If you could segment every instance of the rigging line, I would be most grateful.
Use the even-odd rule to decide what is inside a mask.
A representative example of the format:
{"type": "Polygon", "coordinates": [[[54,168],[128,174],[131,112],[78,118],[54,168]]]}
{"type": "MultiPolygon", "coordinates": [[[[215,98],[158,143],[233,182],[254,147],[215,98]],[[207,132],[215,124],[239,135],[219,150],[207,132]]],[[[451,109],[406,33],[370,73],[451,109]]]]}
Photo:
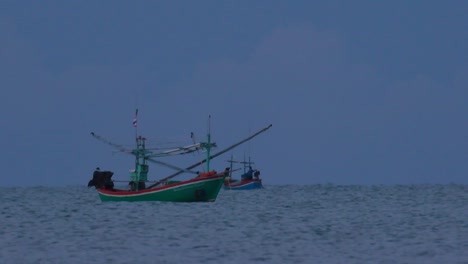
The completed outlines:
{"type": "Polygon", "coordinates": [[[91,132],[91,135],[97,139],[103,142],[116,148],[120,151],[123,152],[127,152],[132,150],[127,149],[123,146],[119,144],[114,143],[93,132],[91,132]]]}
{"type": "Polygon", "coordinates": [[[171,165],[171,164],[160,161],[154,159],[148,158],[146,158],[147,160],[157,164],[159,164],[175,170],[181,171],[194,174],[197,174],[197,172],[186,169],[181,168],[177,166],[171,165]]]}
{"type": "Polygon", "coordinates": [[[168,137],[158,136],[156,137],[147,137],[147,140],[152,142],[155,143],[178,143],[180,142],[189,141],[186,136],[172,136],[168,137]]]}

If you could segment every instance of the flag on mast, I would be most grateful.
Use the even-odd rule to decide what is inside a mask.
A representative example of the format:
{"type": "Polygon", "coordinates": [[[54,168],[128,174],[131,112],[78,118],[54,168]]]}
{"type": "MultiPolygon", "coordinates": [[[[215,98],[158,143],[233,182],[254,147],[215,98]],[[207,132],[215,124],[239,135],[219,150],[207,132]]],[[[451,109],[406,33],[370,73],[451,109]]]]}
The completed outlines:
{"type": "Polygon", "coordinates": [[[136,109],[135,115],[133,121],[133,126],[136,127],[137,127],[137,121],[138,109],[136,109]]]}

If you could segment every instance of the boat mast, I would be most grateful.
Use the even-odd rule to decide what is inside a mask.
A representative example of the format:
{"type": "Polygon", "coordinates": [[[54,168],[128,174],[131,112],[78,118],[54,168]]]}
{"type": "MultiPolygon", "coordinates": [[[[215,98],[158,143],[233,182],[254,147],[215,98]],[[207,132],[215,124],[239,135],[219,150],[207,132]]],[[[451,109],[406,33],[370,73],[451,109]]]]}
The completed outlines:
{"type": "Polygon", "coordinates": [[[211,127],[211,115],[209,115],[208,124],[208,125],[207,144],[208,142],[207,146],[206,163],[206,171],[209,172],[210,170],[210,159],[211,141],[211,137],[210,133],[211,127]]]}
{"type": "Polygon", "coordinates": [[[233,161],[233,155],[231,154],[230,164],[229,177],[233,176],[232,175],[233,161]]]}
{"type": "Polygon", "coordinates": [[[246,155],[244,151],[243,160],[243,165],[244,175],[246,172],[246,165],[247,167],[246,159],[246,155]]]}
{"type": "Polygon", "coordinates": [[[137,145],[138,145],[138,141],[137,136],[138,138],[137,127],[138,127],[137,124],[138,108],[137,108],[135,112],[135,115],[132,123],[135,129],[135,137],[137,145]]]}
{"type": "Polygon", "coordinates": [[[135,116],[133,120],[133,126],[135,127],[135,131],[136,149],[133,150],[133,154],[135,155],[135,169],[130,174],[131,182],[133,182],[134,186],[132,186],[132,189],[137,190],[145,188],[145,182],[147,181],[148,167],[146,157],[147,152],[145,146],[145,140],[147,139],[141,136],[138,136],[137,130],[138,124],[137,126],[137,121],[138,109],[136,109],[135,116]]]}

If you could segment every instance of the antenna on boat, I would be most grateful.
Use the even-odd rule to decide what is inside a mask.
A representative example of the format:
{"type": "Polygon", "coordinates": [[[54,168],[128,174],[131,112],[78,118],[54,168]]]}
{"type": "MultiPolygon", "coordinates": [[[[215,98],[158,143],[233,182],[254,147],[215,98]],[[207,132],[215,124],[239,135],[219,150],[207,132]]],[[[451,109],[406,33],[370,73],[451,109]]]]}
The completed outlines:
{"type": "Polygon", "coordinates": [[[138,119],[137,121],[138,113],[138,108],[136,108],[135,115],[133,119],[133,122],[132,123],[135,129],[135,136],[136,140],[138,136],[137,130],[138,124],[137,125],[138,119]]]}

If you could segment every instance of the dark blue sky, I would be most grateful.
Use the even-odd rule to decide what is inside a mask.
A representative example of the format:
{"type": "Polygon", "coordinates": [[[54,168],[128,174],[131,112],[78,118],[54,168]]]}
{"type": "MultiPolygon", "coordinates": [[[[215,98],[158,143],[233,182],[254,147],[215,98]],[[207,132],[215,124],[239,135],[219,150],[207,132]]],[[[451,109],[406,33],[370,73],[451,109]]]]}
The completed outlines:
{"type": "MultiPolygon", "coordinates": [[[[93,131],[117,143],[132,145],[135,132],[131,124],[135,108],[139,108],[139,133],[149,138],[151,143],[174,141],[190,143],[190,132],[194,132],[200,140],[206,135],[208,114],[212,116],[212,139],[218,143],[218,151],[272,122],[273,128],[252,141],[212,161],[213,169],[222,170],[231,154],[239,158],[250,154],[261,171],[265,184],[314,184],[318,183],[357,184],[468,183],[468,16],[468,1],[334,1],[0,1],[0,109],[4,116],[0,139],[3,152],[0,161],[2,169],[2,186],[69,185],[86,184],[96,166],[114,171],[116,179],[126,180],[133,165],[133,157],[112,153],[112,148],[92,138],[89,133],[93,131]]],[[[204,156],[188,156],[183,158],[163,160],[182,166],[188,165],[204,156]]],[[[163,177],[171,172],[154,164],[150,169],[152,180],[163,177]]]]}

